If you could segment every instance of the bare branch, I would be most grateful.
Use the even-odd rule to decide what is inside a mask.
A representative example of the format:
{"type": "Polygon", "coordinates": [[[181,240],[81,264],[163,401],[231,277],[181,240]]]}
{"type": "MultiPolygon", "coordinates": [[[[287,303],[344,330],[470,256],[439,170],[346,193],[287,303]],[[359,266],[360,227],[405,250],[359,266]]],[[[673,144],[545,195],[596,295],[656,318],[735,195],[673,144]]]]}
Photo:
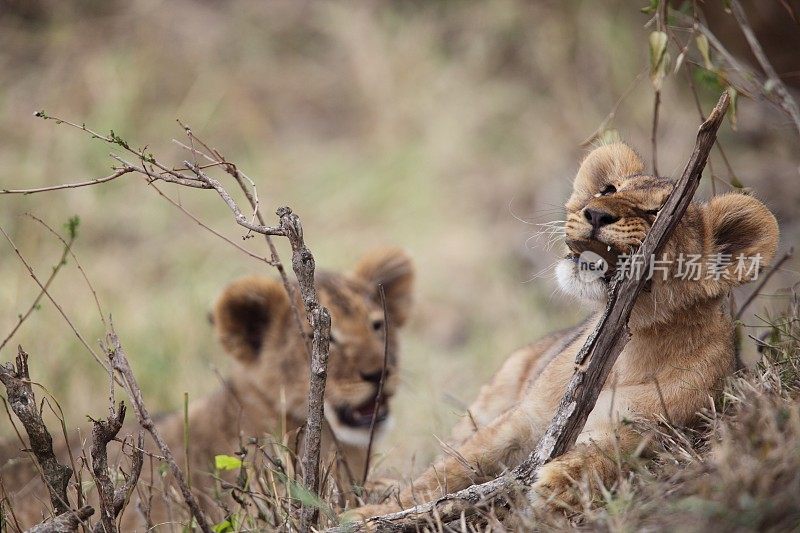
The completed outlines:
{"type": "Polygon", "coordinates": [[[114,504],[114,486],[108,472],[109,468],[107,454],[107,445],[115,438],[122,427],[126,411],[124,403],[120,402],[119,407],[115,409],[112,402],[109,415],[106,420],[93,420],[91,457],[92,463],[92,470],[98,494],[100,513],[100,521],[95,528],[95,533],[113,533],[117,531],[115,520],[116,516],[114,504]]]}
{"type": "MultiPolygon", "coordinates": [[[[474,512],[476,505],[483,503],[506,505],[508,491],[529,486],[535,481],[538,468],[566,451],[573,446],[589,415],[612,367],[629,338],[627,322],[638,295],[647,280],[645,276],[631,276],[612,285],[607,306],[596,328],[576,356],[576,371],[569,383],[552,420],[536,448],[523,463],[506,475],[400,512],[372,518],[363,523],[351,523],[329,530],[338,532],[375,531],[415,531],[421,523],[434,517],[442,524],[474,512]]],[[[694,149],[680,179],[658,215],[650,231],[633,259],[641,260],[645,273],[652,258],[659,254],[691,201],[699,183],[702,172],[729,103],[729,96],[726,91],[721,97],[706,121],[700,126],[694,149]]]]}
{"type": "Polygon", "coordinates": [[[791,248],[777,261],[774,264],[766,274],[762,278],[757,286],[743,303],[735,315],[735,320],[740,320],[748,306],[751,304],[760,293],[774,273],[778,271],[784,263],[792,257],[794,252],[794,248],[791,248]]]}
{"type": "Polygon", "coordinates": [[[198,178],[216,191],[234,214],[236,222],[242,226],[254,232],[266,235],[284,236],[284,231],[280,228],[270,227],[260,224],[255,224],[249,221],[246,216],[242,213],[238,206],[227,191],[220,182],[203,172],[199,167],[188,161],[184,161],[184,165],[195,173],[198,178]]]}
{"type": "MultiPolygon", "coordinates": [[[[189,127],[179,122],[186,132],[192,146],[187,146],[179,141],[175,140],[178,145],[188,150],[194,155],[199,155],[212,164],[219,164],[237,182],[252,208],[255,217],[261,225],[267,225],[259,209],[259,203],[258,196],[254,181],[245,174],[233,163],[228,161],[220,151],[211,148],[203,141],[195,136],[189,127]],[[195,141],[207,152],[200,151],[194,147],[195,141]]],[[[296,290],[289,280],[286,272],[273,241],[269,235],[263,235],[270,251],[271,263],[278,271],[285,290],[289,298],[293,317],[299,334],[303,339],[310,362],[311,360],[311,346],[304,332],[302,319],[296,304],[296,290]]]]}
{"type": "Polygon", "coordinates": [[[61,306],[52,296],[45,285],[39,280],[30,264],[17,247],[15,243],[2,227],[0,227],[0,232],[9,243],[16,254],[28,271],[31,277],[36,283],[42,291],[54,305],[73,332],[98,363],[104,368],[108,370],[106,363],[100,358],[86,341],[66,314],[61,306]]]}
{"type": "Polygon", "coordinates": [[[59,463],[54,453],[52,437],[47,428],[37,407],[37,402],[31,384],[28,363],[28,355],[20,345],[16,359],[16,367],[11,363],[0,365],[0,379],[6,388],[8,401],[12,409],[22,423],[28,435],[31,449],[37,462],[41,466],[44,479],[50,495],[50,499],[55,513],[60,514],[70,511],[67,493],[68,484],[73,472],[71,468],[59,463]]]}
{"type": "Polygon", "coordinates": [[[204,229],[225,241],[247,255],[255,259],[263,262],[271,266],[276,266],[273,260],[265,257],[259,256],[205,224],[198,218],[156,186],[155,183],[150,182],[149,184],[159,195],[181,211],[204,229]]]}
{"type": "Polygon", "coordinates": [[[64,242],[64,249],[59,260],[53,268],[51,273],[38,294],[26,312],[18,316],[18,321],[9,333],[0,344],[0,351],[4,348],[14,335],[35,309],[37,309],[42,298],[45,294],[58,273],[65,264],[66,258],[74,241],[74,236],[71,236],[69,242],[64,242]]]}
{"type": "MultiPolygon", "coordinates": [[[[304,243],[303,232],[299,217],[287,207],[277,209],[281,230],[289,241],[292,249],[292,266],[300,288],[300,294],[306,311],[307,319],[312,328],[310,376],[305,442],[302,459],[304,486],[315,493],[319,493],[319,462],[322,426],[324,419],[324,395],[326,383],[330,336],[331,318],[328,310],[320,305],[314,281],[315,263],[313,256],[304,243]]],[[[308,531],[316,524],[318,508],[305,504],[301,511],[301,531],[308,531]]]]}
{"type": "MultiPolygon", "coordinates": [[[[96,291],[89,278],[73,250],[71,245],[69,245],[62,236],[43,220],[31,213],[26,213],[24,214],[37,222],[45,228],[59,240],[68,248],[68,252],[85,281],[93,297],[98,313],[100,319],[104,326],[107,326],[100,302],[96,291]]],[[[70,235],[71,239],[75,237],[70,235]]]]}
{"type": "Polygon", "coordinates": [[[76,511],[68,511],[61,514],[52,519],[41,523],[26,531],[26,533],[72,533],[76,531],[81,523],[85,522],[95,511],[91,506],[85,506],[76,511]]]}
{"type": "Polygon", "coordinates": [[[115,170],[115,172],[108,176],[86,181],[31,189],[0,189],[0,194],[20,194],[27,195],[37,193],[90,186],[111,181],[123,175],[134,172],[135,168],[125,166],[115,170]]]}
{"type": "Polygon", "coordinates": [[[183,498],[203,533],[211,533],[211,528],[196,499],[188,487],[185,477],[168,446],[161,436],[145,405],[141,390],[131,368],[125,352],[114,329],[112,323],[111,330],[107,337],[107,353],[113,369],[120,373],[124,384],[130,397],[140,425],[145,430],[150,434],[164,457],[174,477],[183,498]]]}
{"type": "Polygon", "coordinates": [[[750,25],[745,12],[738,0],[731,0],[730,3],[731,10],[739,25],[753,53],[767,77],[766,83],[763,89],[766,93],[773,90],[778,97],[778,103],[791,118],[799,135],[800,133],[800,108],[771,64],[763,50],[750,25]]]}

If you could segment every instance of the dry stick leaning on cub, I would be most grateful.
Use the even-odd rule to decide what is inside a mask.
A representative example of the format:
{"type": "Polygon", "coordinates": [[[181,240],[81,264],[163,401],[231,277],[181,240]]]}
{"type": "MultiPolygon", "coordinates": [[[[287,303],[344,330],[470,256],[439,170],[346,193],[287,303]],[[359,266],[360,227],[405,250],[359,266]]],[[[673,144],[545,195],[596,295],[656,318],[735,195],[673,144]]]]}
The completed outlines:
{"type": "MultiPolygon", "coordinates": [[[[189,408],[190,448],[189,464],[192,475],[192,486],[205,510],[216,518],[222,518],[213,497],[214,480],[211,474],[215,454],[234,454],[248,438],[296,431],[305,423],[308,382],[308,358],[303,339],[297,335],[288,298],[280,281],[261,277],[249,277],[235,282],[226,288],[216,304],[213,319],[223,347],[236,361],[230,376],[218,391],[191,403],[189,408]]],[[[332,333],[325,403],[325,416],[333,435],[328,432],[323,440],[323,463],[328,464],[337,446],[359,483],[365,457],[378,386],[384,363],[384,335],[387,330],[378,287],[383,285],[389,324],[387,368],[380,411],[376,418],[376,435],[384,432],[389,416],[388,400],[397,388],[397,328],[404,325],[410,311],[414,273],[411,259],[401,249],[377,249],[359,260],[351,274],[319,272],[316,279],[322,305],[328,308],[332,316],[332,333]]],[[[20,443],[14,442],[0,448],[0,474],[20,524],[26,527],[39,522],[47,506],[41,498],[42,485],[33,466],[20,451],[20,443]],[[11,454],[18,456],[22,464],[6,466],[11,454]]],[[[151,500],[150,521],[154,524],[177,520],[176,510],[182,507],[180,499],[160,494],[160,484],[149,477],[152,472],[146,467],[132,499],[148,500],[147,484],[154,483],[157,493],[151,500]]],[[[156,423],[179,465],[184,465],[184,413],[174,413],[156,423]]],[[[123,515],[122,530],[131,531],[143,522],[132,504],[123,515]]],[[[344,483],[353,482],[342,472],[344,483]]],[[[61,455],[67,455],[62,443],[61,455]]]]}
{"type": "MultiPolygon", "coordinates": [[[[641,438],[624,420],[664,416],[674,424],[685,425],[720,391],[724,378],[733,372],[733,322],[724,304],[729,288],[751,281],[774,256],[778,240],[778,225],[772,213],[754,197],[728,193],[704,203],[691,203],[664,248],[651,281],[637,299],[629,320],[630,340],[620,354],[574,448],[540,468],[532,498],[552,504],[576,504],[573,480],[587,479],[596,491],[598,483],[609,486],[617,473],[616,455],[634,452],[641,438]]],[[[469,408],[469,414],[452,432],[456,452],[438,461],[399,494],[399,502],[363,507],[354,511],[363,517],[385,514],[451,493],[498,476],[502,471],[520,463],[533,450],[553,416],[569,380],[573,377],[575,356],[594,329],[607,297],[607,284],[620,255],[633,253],[641,244],[674,185],[673,180],[645,175],[642,161],[629,146],[619,143],[598,147],[585,158],[574,181],[573,193],[566,204],[566,257],[557,264],[556,274],[561,289],[596,311],[580,326],[546,337],[512,354],[469,408]],[[586,277],[579,272],[578,257],[588,250],[600,255],[612,269],[602,277],[586,277]]]]}

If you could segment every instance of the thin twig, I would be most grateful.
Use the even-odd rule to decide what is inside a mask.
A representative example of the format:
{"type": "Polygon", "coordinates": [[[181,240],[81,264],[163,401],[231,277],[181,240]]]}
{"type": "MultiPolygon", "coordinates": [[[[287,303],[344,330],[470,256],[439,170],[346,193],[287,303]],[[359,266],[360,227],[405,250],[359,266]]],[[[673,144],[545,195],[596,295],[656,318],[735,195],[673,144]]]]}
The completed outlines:
{"type": "Polygon", "coordinates": [[[97,362],[105,369],[108,370],[106,363],[100,358],[86,341],[66,314],[61,306],[51,295],[45,286],[36,275],[32,267],[19,250],[14,242],[1,226],[0,232],[9,243],[16,254],[28,271],[31,277],[42,290],[42,291],[54,305],[73,332],[84,346],[92,355],[97,362]]]}
{"type": "Polygon", "coordinates": [[[136,171],[131,167],[123,167],[115,170],[115,172],[108,176],[91,180],[80,182],[63,184],[59,185],[28,189],[0,189],[0,194],[21,194],[25,195],[60,190],[77,188],[95,185],[111,181],[121,176],[136,171]]]}
{"type": "Polygon", "coordinates": [[[745,12],[738,0],[730,0],[730,8],[740,27],[754,55],[767,77],[767,81],[763,89],[766,93],[774,90],[779,99],[778,103],[791,118],[799,135],[800,133],[800,108],[773,67],[763,50],[750,25],[745,12]]]}
{"type": "Polygon", "coordinates": [[[204,223],[175,200],[165,193],[152,182],[147,182],[159,195],[186,215],[201,227],[239,250],[252,258],[272,266],[276,266],[272,259],[257,255],[204,223]]]}
{"type": "Polygon", "coordinates": [[[74,241],[74,236],[72,236],[69,242],[64,242],[64,249],[59,260],[53,268],[50,275],[27,311],[23,314],[19,315],[17,323],[3,340],[0,344],[0,351],[4,348],[22,325],[32,313],[35,310],[39,308],[39,303],[62,267],[66,264],[66,258],[74,241]]]}
{"type": "Polygon", "coordinates": [[[199,528],[205,533],[211,533],[212,530],[196,498],[189,489],[184,475],[177,463],[171,451],[163,439],[152,418],[144,402],[141,390],[131,368],[126,354],[121,344],[112,324],[107,337],[107,354],[112,366],[121,376],[132,403],[140,425],[145,430],[151,435],[167,463],[184,500],[195,519],[199,528]]]}
{"type": "Polygon", "coordinates": [[[385,293],[383,283],[378,286],[383,313],[384,343],[384,354],[380,379],[375,399],[375,403],[370,424],[368,445],[366,451],[366,455],[362,480],[362,486],[365,485],[368,477],[375,430],[377,418],[383,401],[383,391],[388,365],[389,343],[389,321],[385,293]]]}
{"type": "MultiPolygon", "coordinates": [[[[68,252],[82,276],[93,296],[99,317],[105,328],[107,326],[102,308],[96,291],[94,287],[73,250],[70,245],[68,252]]],[[[58,239],[67,247],[67,243],[64,238],[49,225],[41,219],[31,213],[26,213],[24,214],[40,224],[58,239]]]]}
{"type": "Polygon", "coordinates": [[[760,293],[774,273],[778,271],[784,263],[792,257],[795,249],[792,247],[774,264],[762,278],[759,283],[740,307],[735,316],[735,320],[740,320],[748,306],[751,304],[760,293]]]}
{"type": "MultiPolygon", "coordinates": [[[[257,191],[254,181],[241,171],[235,164],[228,161],[221,152],[208,146],[205,142],[195,136],[190,128],[179,121],[193,145],[188,146],[173,138],[175,143],[194,154],[202,157],[211,163],[220,165],[237,183],[247,199],[254,213],[255,217],[261,225],[267,225],[259,209],[259,203],[257,191]],[[193,146],[195,141],[207,152],[200,151],[193,146]],[[252,187],[247,187],[246,181],[252,187]]],[[[264,237],[270,252],[271,264],[277,269],[291,306],[292,315],[299,334],[303,340],[310,363],[312,355],[310,343],[303,329],[303,322],[296,304],[296,290],[289,280],[272,238],[265,233],[264,237]]]]}

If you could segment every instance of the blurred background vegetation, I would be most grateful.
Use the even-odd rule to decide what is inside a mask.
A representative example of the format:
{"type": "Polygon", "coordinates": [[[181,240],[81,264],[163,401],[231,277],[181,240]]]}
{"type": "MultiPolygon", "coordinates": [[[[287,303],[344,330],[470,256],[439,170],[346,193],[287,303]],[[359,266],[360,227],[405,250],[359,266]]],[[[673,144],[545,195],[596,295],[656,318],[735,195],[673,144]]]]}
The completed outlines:
{"type": "MultiPolygon", "coordinates": [[[[648,80],[648,18],[635,1],[384,1],[354,2],[165,0],[57,1],[0,1],[0,188],[30,188],[107,175],[112,162],[103,143],[31,116],[38,109],[119,135],[169,161],[185,157],[171,140],[182,136],[177,117],[255,179],[265,214],[289,204],[303,219],[307,241],[322,268],[345,269],[372,246],[397,243],[410,251],[419,267],[416,313],[404,339],[402,391],[396,399],[396,430],[385,440],[386,465],[402,469],[427,464],[458,415],[509,352],[549,330],[573,324],[586,313],[556,292],[550,267],[560,254],[558,244],[550,251],[536,224],[557,220],[588,138],[625,95],[606,128],[615,130],[649,161],[653,90],[648,80]]],[[[193,398],[216,386],[228,363],[215,341],[205,316],[225,284],[246,273],[275,274],[197,226],[133,175],[108,184],[77,190],[0,198],[0,222],[44,277],[61,254],[61,244],[23,213],[31,212],[57,227],[76,214],[82,221],[75,250],[123,340],[153,409],[177,409],[186,390],[193,398]]],[[[724,125],[720,138],[736,176],[729,174],[716,151],[711,158],[719,178],[748,186],[776,212],[782,228],[782,250],[797,242],[800,219],[800,143],[787,118],[765,103],[739,97],[737,131],[724,125]]],[[[33,373],[61,402],[71,428],[105,411],[108,379],[46,300],[13,340],[29,351],[33,373]]],[[[678,175],[692,147],[699,115],[683,71],[665,79],[659,130],[659,168],[661,175],[678,175]]],[[[0,245],[0,335],[4,336],[37,294],[37,288],[6,243],[0,245]]],[[[91,297],[71,260],[51,290],[86,339],[98,339],[104,332],[91,297]]],[[[242,233],[216,195],[166,187],[191,211],[229,238],[239,240],[242,233]]],[[[797,282],[799,262],[794,258],[777,274],[745,318],[747,326],[762,325],[756,316],[784,305],[782,288],[797,282]]],[[[696,80],[702,105],[707,112],[719,94],[700,74],[696,80]]],[[[741,33],[720,34],[747,60],[741,33]]],[[[242,243],[263,254],[261,239],[242,243]]],[[[788,83],[800,79],[781,65],[788,83]]],[[[15,352],[9,345],[0,358],[9,361],[15,352]]],[[[708,179],[697,196],[710,195],[708,179]]],[[[753,355],[752,342],[745,338],[745,353],[753,355]]]]}

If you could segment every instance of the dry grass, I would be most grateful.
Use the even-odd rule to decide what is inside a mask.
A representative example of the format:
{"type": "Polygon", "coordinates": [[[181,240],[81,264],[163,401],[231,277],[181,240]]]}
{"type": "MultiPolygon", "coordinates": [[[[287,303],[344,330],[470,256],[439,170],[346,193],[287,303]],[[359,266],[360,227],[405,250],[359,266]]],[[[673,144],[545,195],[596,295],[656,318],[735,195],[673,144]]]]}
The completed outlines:
{"type": "MultiPolygon", "coordinates": [[[[547,269],[559,252],[545,250],[546,239],[529,240],[541,223],[560,218],[560,208],[582,153],[579,143],[593,132],[647,64],[645,19],[634,6],[622,1],[545,3],[524,1],[400,3],[209,2],[144,0],[112,3],[100,10],[93,2],[45,2],[51,15],[30,19],[0,14],[0,188],[38,186],[106,175],[109,162],[105,148],[30,116],[40,108],[104,129],[117,128],[124,137],[167,156],[178,152],[169,139],[181,133],[173,120],[179,117],[257,179],[262,200],[267,206],[291,205],[303,218],[308,243],[324,268],[347,268],[354,256],[376,244],[393,243],[407,247],[420,265],[419,304],[405,343],[403,392],[396,398],[397,428],[383,443],[383,469],[406,478],[440,451],[434,435],[445,436],[461,408],[510,351],[545,332],[577,320],[584,313],[554,293],[547,269]]],[[[184,390],[194,397],[216,385],[227,363],[213,341],[205,316],[216,294],[234,277],[263,270],[259,265],[204,232],[133,177],[103,186],[36,196],[1,198],[0,221],[43,273],[58,257],[61,245],[22,213],[29,211],[56,225],[78,214],[83,227],[75,249],[118,328],[151,405],[166,410],[179,408],[184,390]]],[[[736,445],[749,451],[733,455],[744,462],[763,452],[733,420],[766,425],[771,412],[757,405],[785,405],[790,392],[769,391],[753,380],[752,400],[717,419],[711,453],[696,466],[710,469],[687,485],[700,500],[679,494],[676,475],[693,472],[679,453],[671,475],[667,459],[650,496],[637,476],[610,496],[607,505],[578,519],[585,526],[620,530],[667,523],[657,518],[662,496],[690,507],[674,515],[713,521],[720,508],[735,519],[757,519],[744,508],[764,509],[761,488],[748,501],[743,467],[730,472],[711,458],[736,445]],[[736,482],[717,487],[714,479],[736,482]]],[[[740,103],[738,132],[723,131],[722,139],[738,177],[779,214],[785,246],[797,241],[800,155],[785,120],[760,104],[745,100],[740,103]]],[[[14,339],[30,352],[37,377],[63,402],[69,428],[84,425],[84,414],[100,415],[105,406],[106,378],[50,305],[43,305],[14,339]]],[[[690,148],[698,115],[682,80],[668,81],[663,92],[659,170],[674,175],[690,148]]],[[[648,154],[652,93],[645,76],[619,108],[613,127],[644,154],[648,154]]],[[[90,295],[70,261],[53,290],[88,340],[104,333],[90,295]]],[[[37,290],[6,248],[0,266],[0,323],[11,327],[37,290]]],[[[241,236],[214,198],[181,191],[182,204],[232,239],[241,236]]],[[[795,282],[799,259],[792,260],[751,309],[779,308],[788,295],[773,290],[795,282]]],[[[767,444],[798,447],[790,416],[767,444]]],[[[766,325],[750,315],[748,332],[758,335],[766,325]]],[[[729,179],[721,162],[714,153],[715,171],[729,179]]],[[[744,341],[752,360],[753,342],[744,341]]],[[[0,424],[0,436],[12,431],[0,424]]]]}

